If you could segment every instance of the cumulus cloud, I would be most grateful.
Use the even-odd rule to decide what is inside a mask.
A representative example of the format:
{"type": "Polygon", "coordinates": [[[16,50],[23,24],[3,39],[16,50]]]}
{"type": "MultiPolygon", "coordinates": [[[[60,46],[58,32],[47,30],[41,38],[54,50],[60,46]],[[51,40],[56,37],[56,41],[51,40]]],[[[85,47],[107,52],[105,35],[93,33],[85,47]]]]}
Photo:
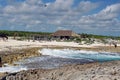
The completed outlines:
{"type": "Polygon", "coordinates": [[[79,20],[79,24],[82,26],[86,26],[82,28],[87,29],[96,29],[98,31],[108,31],[108,32],[113,30],[113,31],[118,29],[119,27],[120,29],[119,24],[120,24],[120,20],[118,19],[117,19],[120,15],[120,4],[115,4],[111,5],[106,7],[106,8],[95,14],[86,16],[82,16],[79,20]]]}
{"type": "Polygon", "coordinates": [[[107,31],[113,30],[116,31],[120,24],[120,20],[118,18],[120,15],[120,3],[115,4],[107,6],[107,7],[97,13],[89,14],[91,12],[101,6],[99,5],[101,4],[89,1],[81,1],[76,5],[74,2],[74,0],[56,0],[53,2],[45,3],[41,1],[43,0],[27,0],[20,2],[16,2],[13,0],[8,2],[9,4],[3,7],[0,7],[0,26],[12,27],[9,29],[18,29],[22,27],[23,31],[25,29],[29,30],[38,31],[43,31],[41,30],[47,31],[49,30],[54,31],[57,29],[73,29],[77,31],[78,32],[85,30],[88,31],[88,30],[92,32],[95,31],[102,31],[101,28],[105,28],[103,29],[107,31]]]}
{"type": "Polygon", "coordinates": [[[77,10],[79,11],[77,12],[87,12],[96,8],[97,6],[98,8],[99,3],[93,3],[89,1],[81,1],[78,6],[79,7],[74,8],[77,10]]]}
{"type": "MultiPolygon", "coordinates": [[[[74,20],[80,17],[78,16],[84,12],[83,10],[83,8],[81,12],[75,12],[73,8],[72,9],[73,1],[74,0],[56,0],[56,1],[52,3],[48,3],[50,4],[46,7],[44,6],[40,6],[45,4],[40,0],[26,0],[25,2],[21,3],[18,5],[8,5],[3,9],[3,13],[8,15],[9,16],[15,15],[12,17],[12,21],[14,18],[14,22],[15,21],[17,22],[17,19],[15,20],[15,18],[20,18],[19,19],[19,22],[21,19],[21,22],[25,20],[25,22],[29,22],[27,21],[28,19],[30,23],[26,23],[29,24],[31,23],[31,21],[33,18],[36,22],[36,20],[38,21],[39,19],[41,23],[43,21],[44,24],[46,21],[46,24],[58,24],[62,25],[62,21],[64,24],[65,22],[66,21],[66,25],[68,23],[68,24],[71,22],[67,22],[66,20],[68,19],[72,19],[70,20],[74,19],[74,20]]],[[[90,2],[86,1],[88,2],[81,2],[79,5],[79,6],[83,4],[84,5],[83,7],[84,9],[85,5],[87,6],[91,5],[93,6],[95,5],[96,7],[96,4],[94,4],[90,2]]],[[[33,24],[36,25],[36,23],[33,24]]],[[[89,9],[91,10],[90,7],[89,9]]]]}
{"type": "Polygon", "coordinates": [[[70,1],[66,0],[56,0],[55,2],[51,4],[51,7],[56,10],[61,10],[59,9],[63,10],[67,10],[70,9],[73,4],[73,1],[75,0],[68,0],[70,1]]]}
{"type": "Polygon", "coordinates": [[[97,14],[95,16],[99,19],[103,20],[117,18],[119,15],[120,17],[120,3],[116,4],[115,4],[108,6],[97,14]]]}

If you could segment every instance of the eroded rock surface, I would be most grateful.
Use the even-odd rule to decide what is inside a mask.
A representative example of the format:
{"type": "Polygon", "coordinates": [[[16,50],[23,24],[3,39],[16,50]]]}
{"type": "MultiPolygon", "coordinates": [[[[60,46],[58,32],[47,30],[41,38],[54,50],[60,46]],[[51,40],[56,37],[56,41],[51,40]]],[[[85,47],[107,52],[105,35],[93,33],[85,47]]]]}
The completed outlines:
{"type": "Polygon", "coordinates": [[[97,63],[86,64],[80,65],[73,65],[65,66],[60,68],[48,70],[41,69],[37,69],[25,71],[22,71],[17,73],[9,74],[1,79],[2,80],[120,80],[120,61],[111,61],[113,62],[97,63]]]}
{"type": "Polygon", "coordinates": [[[0,52],[0,56],[2,61],[2,64],[8,63],[6,64],[12,64],[13,66],[13,62],[18,61],[18,60],[30,57],[36,56],[40,56],[41,54],[37,51],[41,48],[29,48],[25,49],[20,49],[9,51],[4,51],[0,52]]]}

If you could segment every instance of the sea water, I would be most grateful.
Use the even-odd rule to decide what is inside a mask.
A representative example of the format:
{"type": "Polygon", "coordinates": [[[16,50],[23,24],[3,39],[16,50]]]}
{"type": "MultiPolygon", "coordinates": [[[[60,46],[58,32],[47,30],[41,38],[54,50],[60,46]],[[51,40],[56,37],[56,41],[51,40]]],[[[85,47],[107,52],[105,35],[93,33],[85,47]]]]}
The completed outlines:
{"type": "Polygon", "coordinates": [[[87,51],[83,50],[78,50],[64,49],[43,49],[39,52],[43,54],[43,55],[47,55],[51,56],[64,58],[77,59],[87,59],[101,62],[102,61],[107,61],[116,60],[120,60],[120,54],[117,53],[103,52],[87,51]]]}
{"type": "Polygon", "coordinates": [[[27,59],[23,59],[25,60],[21,61],[20,65],[25,66],[28,68],[32,69],[35,68],[40,68],[47,69],[58,68],[64,65],[73,64],[81,64],[95,62],[103,62],[107,61],[120,60],[120,54],[118,53],[102,52],[89,51],[81,50],[65,49],[48,49],[46,48],[41,50],[38,52],[42,53],[42,56],[29,58],[27,59]]]}
{"type": "Polygon", "coordinates": [[[15,64],[19,64],[19,66],[11,66],[0,68],[0,72],[17,72],[22,70],[35,69],[39,68],[48,69],[58,68],[64,65],[75,64],[81,64],[94,62],[98,61],[96,62],[103,62],[107,61],[120,60],[120,55],[119,53],[103,52],[89,51],[81,50],[65,49],[48,49],[46,48],[39,51],[41,54],[42,52],[42,56],[34,57],[25,59],[18,62],[15,64]]]}

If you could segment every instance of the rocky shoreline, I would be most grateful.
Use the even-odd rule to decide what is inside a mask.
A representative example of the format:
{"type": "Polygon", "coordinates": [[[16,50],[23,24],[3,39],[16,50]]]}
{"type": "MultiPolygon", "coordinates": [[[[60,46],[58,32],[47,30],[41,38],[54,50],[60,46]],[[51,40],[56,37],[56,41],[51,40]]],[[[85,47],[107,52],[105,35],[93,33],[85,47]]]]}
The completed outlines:
{"type": "Polygon", "coordinates": [[[34,48],[29,48],[17,49],[6,51],[1,51],[0,54],[1,59],[2,63],[2,66],[4,66],[4,64],[15,65],[14,62],[19,61],[19,60],[27,58],[36,56],[40,56],[41,54],[37,51],[41,48],[36,47],[34,48]]]}
{"type": "Polygon", "coordinates": [[[49,46],[45,46],[41,47],[29,47],[14,49],[4,51],[0,51],[0,55],[2,62],[2,64],[6,64],[4,63],[10,64],[14,64],[12,63],[21,59],[32,57],[38,56],[42,55],[37,51],[43,48],[59,49],[64,49],[68,48],[72,49],[81,50],[96,51],[101,52],[99,51],[107,52],[111,52],[120,53],[120,47],[114,48],[112,45],[111,47],[105,46],[91,47],[92,48],[81,47],[77,48],[79,47],[68,47],[62,46],[64,47],[56,46],[51,46],[53,47],[49,46]]]}
{"type": "MultiPolygon", "coordinates": [[[[15,73],[10,73],[12,74],[6,73],[2,73],[0,74],[1,80],[89,80],[87,79],[94,80],[102,80],[100,79],[107,80],[118,80],[120,79],[119,74],[120,76],[120,61],[113,61],[111,62],[98,63],[94,63],[79,65],[68,65],[60,68],[54,69],[38,69],[23,71],[15,73]]],[[[41,47],[34,47],[32,48],[17,49],[13,49],[8,51],[2,51],[0,52],[0,56],[2,60],[2,64],[6,64],[5,63],[13,65],[14,61],[17,61],[22,59],[36,56],[40,56],[41,54],[37,51],[41,49],[41,47]]],[[[104,47],[88,48],[80,48],[70,47],[70,48],[75,49],[79,49],[79,50],[83,49],[86,50],[101,51],[118,52],[119,54],[120,50],[120,47],[115,48],[113,47],[104,47]]],[[[69,47],[59,47],[53,46],[55,47],[46,47],[48,48],[56,48],[60,49],[64,48],[68,48],[69,47]]],[[[43,46],[45,47],[47,46],[43,46]]]]}
{"type": "Polygon", "coordinates": [[[43,69],[37,69],[25,71],[22,71],[17,73],[9,74],[2,78],[1,80],[119,80],[120,78],[120,61],[111,61],[113,62],[97,63],[86,64],[80,65],[68,65],[60,68],[47,70],[43,69]]]}

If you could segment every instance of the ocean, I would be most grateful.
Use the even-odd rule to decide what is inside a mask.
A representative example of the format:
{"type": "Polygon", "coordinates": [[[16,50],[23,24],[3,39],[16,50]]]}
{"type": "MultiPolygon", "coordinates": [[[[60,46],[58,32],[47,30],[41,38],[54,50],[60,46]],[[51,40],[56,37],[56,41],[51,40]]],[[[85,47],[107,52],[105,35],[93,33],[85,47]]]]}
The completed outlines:
{"type": "Polygon", "coordinates": [[[120,55],[119,53],[103,52],[89,51],[81,50],[65,49],[51,49],[45,48],[41,50],[38,52],[42,53],[42,56],[34,57],[29,58],[18,61],[20,62],[15,62],[15,64],[19,64],[19,66],[12,66],[4,67],[0,68],[0,72],[17,72],[22,70],[35,69],[41,68],[44,69],[50,69],[62,67],[63,65],[78,64],[90,63],[95,62],[104,62],[109,61],[120,60],[120,55]]]}

